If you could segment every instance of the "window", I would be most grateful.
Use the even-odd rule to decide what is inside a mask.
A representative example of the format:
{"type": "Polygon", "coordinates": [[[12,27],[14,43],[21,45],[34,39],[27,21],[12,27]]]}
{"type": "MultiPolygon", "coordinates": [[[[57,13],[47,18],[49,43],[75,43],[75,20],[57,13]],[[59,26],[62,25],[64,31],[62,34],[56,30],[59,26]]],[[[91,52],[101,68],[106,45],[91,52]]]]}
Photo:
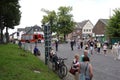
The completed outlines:
{"type": "Polygon", "coordinates": [[[91,32],[91,29],[89,29],[89,32],[91,32]]]}
{"type": "Polygon", "coordinates": [[[86,31],[84,28],[84,33],[86,31]]]}

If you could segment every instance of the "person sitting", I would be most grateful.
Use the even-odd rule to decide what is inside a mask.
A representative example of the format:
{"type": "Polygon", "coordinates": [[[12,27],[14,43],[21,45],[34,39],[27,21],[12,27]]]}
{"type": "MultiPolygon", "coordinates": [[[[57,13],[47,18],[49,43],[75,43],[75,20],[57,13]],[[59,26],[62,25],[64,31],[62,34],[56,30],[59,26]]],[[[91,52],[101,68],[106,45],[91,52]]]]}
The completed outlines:
{"type": "Polygon", "coordinates": [[[75,77],[74,75],[75,80],[79,80],[79,55],[77,54],[75,54],[72,64],[72,68],[75,70],[75,77]]]}
{"type": "Polygon", "coordinates": [[[36,45],[34,48],[34,55],[37,56],[39,51],[36,45]]]}
{"type": "Polygon", "coordinates": [[[54,50],[52,48],[49,55],[50,55],[50,61],[55,62],[56,62],[58,58],[54,50]]]}

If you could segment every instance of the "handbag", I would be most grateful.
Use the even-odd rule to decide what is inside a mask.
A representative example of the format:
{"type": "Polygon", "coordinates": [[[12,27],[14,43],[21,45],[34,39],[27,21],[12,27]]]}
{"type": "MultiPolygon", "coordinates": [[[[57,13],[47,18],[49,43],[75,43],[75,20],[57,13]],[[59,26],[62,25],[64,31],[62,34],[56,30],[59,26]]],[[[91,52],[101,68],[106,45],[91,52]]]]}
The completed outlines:
{"type": "Polygon", "coordinates": [[[72,75],[75,75],[75,69],[74,69],[71,67],[69,71],[72,75]]]}

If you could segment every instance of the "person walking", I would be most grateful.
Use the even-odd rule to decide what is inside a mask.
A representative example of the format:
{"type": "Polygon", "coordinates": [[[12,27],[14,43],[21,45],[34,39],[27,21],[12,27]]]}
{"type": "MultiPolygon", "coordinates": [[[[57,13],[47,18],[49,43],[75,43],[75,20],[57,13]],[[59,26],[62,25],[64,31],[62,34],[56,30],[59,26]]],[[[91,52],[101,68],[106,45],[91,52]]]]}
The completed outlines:
{"type": "Polygon", "coordinates": [[[112,51],[115,56],[114,60],[117,60],[118,58],[118,47],[117,43],[114,43],[113,48],[112,46],[112,51]]]}
{"type": "Polygon", "coordinates": [[[94,42],[95,41],[92,40],[88,41],[88,43],[90,48],[90,52],[92,56],[93,55],[94,43],[94,42]]]}
{"type": "Polygon", "coordinates": [[[55,44],[56,51],[58,51],[58,39],[57,41],[56,39],[55,44]]]}
{"type": "Polygon", "coordinates": [[[74,40],[71,40],[70,44],[72,52],[74,50],[73,45],[74,47],[74,40]]]}
{"type": "Polygon", "coordinates": [[[80,74],[80,79],[78,80],[92,80],[93,76],[93,68],[91,64],[88,56],[84,56],[83,58],[83,62],[81,62],[79,66],[80,70],[79,68],[80,74]]]}
{"type": "Polygon", "coordinates": [[[118,60],[120,60],[120,41],[118,44],[118,60]]]}
{"type": "Polygon", "coordinates": [[[83,47],[83,38],[80,42],[80,48],[82,51],[83,47]]]}
{"type": "Polygon", "coordinates": [[[88,49],[87,48],[89,47],[86,47],[83,53],[80,57],[80,62],[83,62],[83,57],[87,56],[88,57],[90,58],[90,55],[88,49]]]}
{"type": "Polygon", "coordinates": [[[106,57],[107,55],[107,44],[105,42],[103,45],[103,52],[106,57]]]}
{"type": "Polygon", "coordinates": [[[98,40],[97,45],[97,53],[100,54],[101,44],[98,40]]]}

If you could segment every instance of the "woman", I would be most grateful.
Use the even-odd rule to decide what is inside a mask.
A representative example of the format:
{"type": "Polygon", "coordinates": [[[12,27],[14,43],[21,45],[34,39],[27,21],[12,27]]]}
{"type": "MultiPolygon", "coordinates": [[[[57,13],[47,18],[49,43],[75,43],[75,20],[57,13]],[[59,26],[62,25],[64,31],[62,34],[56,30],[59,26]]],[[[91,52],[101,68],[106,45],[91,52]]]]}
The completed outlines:
{"type": "Polygon", "coordinates": [[[72,67],[75,71],[75,78],[74,76],[75,80],[79,80],[79,55],[77,53],[74,57],[72,67]]]}
{"type": "Polygon", "coordinates": [[[103,51],[105,55],[106,57],[107,55],[106,56],[107,53],[107,45],[108,44],[104,43],[103,47],[103,51]]]}
{"type": "Polygon", "coordinates": [[[81,62],[79,66],[80,66],[80,70],[79,68],[80,74],[80,80],[92,80],[93,75],[93,71],[92,66],[89,62],[90,61],[88,56],[84,56],[83,58],[83,62],[81,62]]]}

